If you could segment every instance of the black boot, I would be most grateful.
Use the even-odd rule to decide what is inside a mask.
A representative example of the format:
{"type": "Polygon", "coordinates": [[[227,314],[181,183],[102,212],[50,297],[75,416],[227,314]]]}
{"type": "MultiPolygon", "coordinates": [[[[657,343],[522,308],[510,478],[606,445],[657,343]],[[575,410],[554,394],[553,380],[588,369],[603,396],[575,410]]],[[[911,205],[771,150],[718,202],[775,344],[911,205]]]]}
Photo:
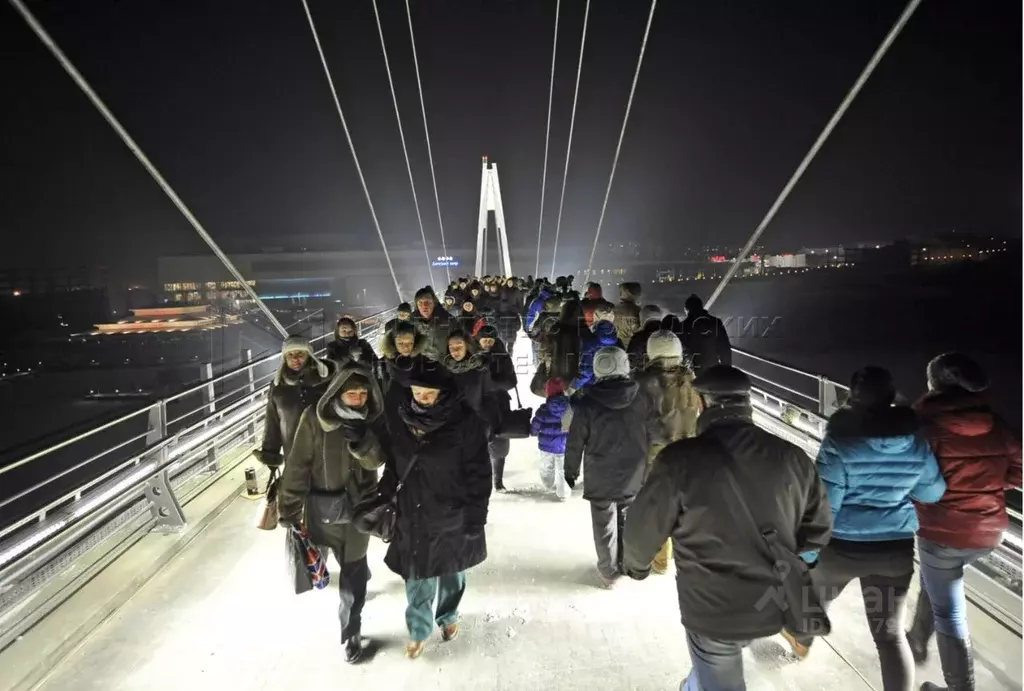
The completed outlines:
{"type": "Polygon", "coordinates": [[[491,460],[494,483],[495,490],[503,492],[506,490],[503,481],[503,475],[505,463],[505,456],[500,457],[492,457],[491,460]]]}
{"type": "Polygon", "coordinates": [[[363,652],[361,636],[357,634],[349,638],[344,645],[345,661],[350,664],[355,664],[362,658],[363,652]]]}
{"type": "Polygon", "coordinates": [[[975,691],[972,650],[969,639],[963,640],[937,633],[937,639],[938,649],[946,687],[940,687],[934,684],[927,682],[921,686],[921,691],[975,691]]]}
{"type": "Polygon", "coordinates": [[[906,638],[910,647],[916,665],[923,665],[927,659],[928,644],[934,632],[934,619],[930,600],[922,584],[920,589],[912,625],[906,633],[906,638]]]}

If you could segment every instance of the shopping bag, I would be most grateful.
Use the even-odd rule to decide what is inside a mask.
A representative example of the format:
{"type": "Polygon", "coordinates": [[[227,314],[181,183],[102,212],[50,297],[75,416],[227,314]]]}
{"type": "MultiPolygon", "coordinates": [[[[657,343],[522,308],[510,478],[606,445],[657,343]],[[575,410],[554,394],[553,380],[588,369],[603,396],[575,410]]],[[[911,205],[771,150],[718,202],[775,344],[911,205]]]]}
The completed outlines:
{"type": "Polygon", "coordinates": [[[264,530],[275,530],[279,521],[279,515],[277,502],[277,498],[279,477],[276,469],[272,469],[267,488],[260,510],[257,516],[257,528],[264,530]]]}
{"type": "Polygon", "coordinates": [[[307,534],[299,528],[293,526],[286,534],[286,547],[289,570],[294,582],[295,593],[300,594],[313,589],[324,589],[329,585],[330,579],[322,553],[310,540],[307,534]]]}

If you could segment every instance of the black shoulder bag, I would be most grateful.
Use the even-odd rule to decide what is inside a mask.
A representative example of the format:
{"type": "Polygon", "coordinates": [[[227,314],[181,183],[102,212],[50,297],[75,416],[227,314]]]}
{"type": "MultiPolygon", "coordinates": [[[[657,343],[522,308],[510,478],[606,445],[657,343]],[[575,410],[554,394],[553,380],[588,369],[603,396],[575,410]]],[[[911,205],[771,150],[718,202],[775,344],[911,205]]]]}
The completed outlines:
{"type": "Polygon", "coordinates": [[[748,500],[742,491],[731,468],[734,462],[733,456],[721,443],[716,441],[727,462],[722,465],[725,477],[734,495],[736,504],[740,507],[740,514],[746,517],[758,548],[779,578],[785,601],[777,604],[782,608],[786,629],[791,633],[801,637],[823,636],[831,633],[831,623],[821,604],[816,591],[812,586],[808,567],[801,557],[779,541],[777,529],[769,523],[758,522],[748,504],[748,500]]]}
{"type": "Polygon", "coordinates": [[[357,505],[354,510],[352,523],[357,530],[365,534],[378,538],[385,543],[389,543],[395,538],[397,531],[397,509],[398,497],[409,475],[419,459],[419,455],[415,454],[399,481],[391,498],[381,503],[379,494],[357,505]]]}
{"type": "Polygon", "coordinates": [[[503,439],[519,439],[531,437],[531,425],[533,414],[532,408],[523,408],[517,387],[515,390],[518,407],[516,410],[510,410],[503,415],[496,436],[503,439]]]}

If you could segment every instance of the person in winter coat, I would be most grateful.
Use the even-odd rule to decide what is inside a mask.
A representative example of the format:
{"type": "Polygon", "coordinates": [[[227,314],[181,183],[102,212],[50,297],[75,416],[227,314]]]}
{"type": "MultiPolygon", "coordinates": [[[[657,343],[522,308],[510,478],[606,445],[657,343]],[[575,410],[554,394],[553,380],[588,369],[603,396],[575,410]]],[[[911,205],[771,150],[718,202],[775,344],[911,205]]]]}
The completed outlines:
{"type": "Polygon", "coordinates": [[[504,344],[497,336],[497,330],[494,326],[486,325],[479,330],[476,337],[478,347],[486,362],[489,373],[489,387],[483,394],[483,405],[487,418],[492,421],[492,428],[488,440],[488,450],[491,461],[495,490],[504,491],[503,476],[505,462],[510,449],[510,440],[496,436],[497,432],[501,430],[506,416],[511,410],[511,397],[508,392],[516,388],[518,381],[513,361],[504,344]]]}
{"type": "Polygon", "coordinates": [[[656,305],[645,305],[640,312],[640,319],[641,329],[634,334],[628,343],[627,351],[633,371],[644,368],[645,364],[644,359],[647,353],[647,341],[650,336],[662,328],[661,323],[663,319],[662,309],[656,305]]]}
{"type": "Polygon", "coordinates": [[[614,307],[615,317],[614,321],[618,338],[625,344],[629,344],[632,337],[640,328],[640,312],[639,301],[642,296],[642,291],[639,283],[631,282],[620,283],[620,302],[614,307]]]}
{"type": "Polygon", "coordinates": [[[422,349],[423,356],[434,361],[439,361],[445,357],[447,338],[451,331],[456,329],[455,319],[443,308],[430,285],[418,290],[415,296],[416,311],[412,316],[411,321],[425,338],[422,349]]]}
{"type": "Polygon", "coordinates": [[[522,303],[522,294],[516,287],[515,279],[509,278],[502,286],[499,291],[500,298],[497,305],[496,316],[497,337],[506,344],[514,344],[519,330],[522,326],[521,313],[523,308],[522,303]]]}
{"type": "Polygon", "coordinates": [[[594,539],[597,556],[597,576],[604,587],[611,588],[622,574],[622,547],[623,527],[630,507],[643,482],[648,441],[647,429],[648,407],[636,382],[629,379],[629,364],[625,351],[616,347],[600,349],[594,358],[594,372],[597,380],[573,407],[573,414],[566,445],[565,464],[566,482],[573,488],[584,463],[584,499],[590,502],[594,539]]]}
{"type": "Polygon", "coordinates": [[[460,397],[449,374],[440,367],[422,367],[408,373],[408,393],[395,408],[386,411],[391,438],[391,450],[380,485],[380,500],[388,501],[397,495],[397,536],[389,545],[384,564],[405,580],[407,601],[406,622],[410,640],[405,652],[408,658],[420,657],[434,625],[440,628],[443,641],[453,640],[459,632],[458,608],[466,589],[465,571],[486,559],[485,527],[491,488],[491,472],[484,431],[477,418],[460,397]]]}
{"type": "Polygon", "coordinates": [[[581,390],[595,382],[593,366],[594,357],[599,350],[608,347],[614,347],[623,348],[623,344],[618,338],[614,323],[614,312],[610,303],[605,303],[595,311],[593,326],[588,330],[583,331],[581,341],[577,372],[571,380],[569,388],[569,396],[581,390]]]}
{"type": "MultiPolygon", "coordinates": [[[[1022,485],[1021,441],[1019,435],[992,411],[985,395],[989,377],[974,360],[961,353],[947,353],[934,358],[927,366],[928,392],[914,404],[948,489],[937,503],[916,505],[919,526],[917,543],[922,585],[913,624],[907,636],[916,659],[924,661],[929,637],[935,632],[947,689],[954,691],[974,688],[973,662],[966,616],[966,602],[963,581],[964,567],[991,552],[1001,541],[1008,524],[1005,491],[1022,485]]],[[[921,690],[936,690],[942,688],[927,682],[921,690]]]]}
{"type": "Polygon", "coordinates": [[[467,334],[472,334],[476,328],[478,323],[483,320],[483,316],[478,312],[476,307],[472,301],[466,300],[461,306],[461,310],[454,322],[458,331],[467,334]]]}
{"type": "Polygon", "coordinates": [[[353,362],[360,363],[372,370],[376,367],[378,358],[370,344],[359,336],[358,326],[351,317],[341,317],[337,322],[334,340],[326,346],[326,357],[334,362],[339,369],[345,367],[353,362]]]}
{"type": "Polygon", "coordinates": [[[546,385],[546,400],[538,409],[531,423],[531,435],[538,438],[538,461],[540,478],[544,489],[553,493],[561,501],[567,501],[571,495],[571,489],[565,479],[565,456],[568,433],[563,421],[569,411],[569,400],[564,391],[564,382],[557,378],[551,378],[546,385]]]}
{"type": "MultiPolygon", "coordinates": [[[[646,343],[645,367],[636,373],[636,379],[651,408],[648,432],[651,442],[647,455],[648,474],[660,452],[669,444],[680,439],[690,438],[696,436],[697,420],[700,409],[700,400],[692,386],[693,374],[683,359],[681,342],[671,332],[660,330],[650,336],[646,343]]],[[[667,573],[672,554],[671,549],[672,541],[669,537],[655,556],[652,563],[652,571],[657,574],[667,573]]]]}
{"type": "Polygon", "coordinates": [[[427,339],[411,321],[397,323],[393,330],[386,332],[380,340],[382,367],[378,368],[381,374],[379,378],[381,388],[384,394],[385,405],[387,406],[396,392],[391,391],[393,387],[402,388],[401,373],[410,369],[423,358],[422,351],[427,339]]]}
{"type": "Polygon", "coordinates": [[[551,325],[542,343],[541,349],[547,377],[557,377],[570,382],[576,375],[579,368],[582,340],[585,333],[589,334],[584,323],[581,306],[579,300],[567,300],[562,304],[557,322],[551,325]]]}
{"type": "Polygon", "coordinates": [[[271,468],[280,468],[289,453],[301,415],[307,407],[316,403],[327,389],[335,368],[332,364],[317,359],[308,340],[301,336],[289,336],[282,345],[282,361],[269,391],[266,412],[263,441],[260,449],[254,452],[254,456],[261,462],[271,468]]]}
{"type": "MultiPolygon", "coordinates": [[[[880,660],[884,691],[906,691],[914,685],[913,659],[901,625],[914,569],[914,537],[918,524],[913,502],[931,503],[939,500],[947,487],[927,441],[918,434],[919,424],[912,408],[893,405],[897,392],[889,371],[876,367],[865,367],[854,373],[850,387],[850,402],[830,416],[817,458],[817,467],[828,497],[833,519],[832,539],[821,552],[810,577],[824,608],[853,580],[858,578],[870,629],[880,660]]],[[[814,638],[801,638],[784,629],[783,634],[799,659],[807,655],[814,638]]]]}
{"type": "Polygon", "coordinates": [[[447,354],[441,362],[451,375],[456,389],[472,411],[490,428],[493,420],[484,405],[485,393],[491,388],[490,375],[485,355],[477,350],[476,342],[469,336],[459,331],[452,333],[448,339],[447,354]]]}
{"type": "Polygon", "coordinates": [[[536,294],[530,303],[527,312],[525,322],[525,328],[529,334],[535,332],[535,325],[542,312],[547,311],[546,306],[548,301],[555,297],[555,292],[550,285],[543,284],[537,290],[536,294]]]}
{"type": "Polygon", "coordinates": [[[722,321],[705,310],[701,298],[692,294],[685,302],[687,315],[683,322],[683,345],[697,375],[710,367],[720,364],[732,366],[732,352],[728,334],[722,321]]]}
{"type": "Polygon", "coordinates": [[[776,542],[799,562],[797,554],[825,547],[831,533],[831,511],[816,468],[802,449],[757,427],[752,420],[749,379],[742,371],[723,366],[708,369],[693,382],[704,406],[698,421],[698,436],[673,442],[661,452],[631,509],[625,526],[624,567],[628,576],[641,580],[650,573],[652,559],[669,535],[673,540],[679,607],[693,666],[683,689],[744,689],[742,649],[753,639],[774,635],[783,628],[786,601],[765,595],[779,592],[782,583],[774,562],[763,552],[763,537],[736,503],[743,501],[758,521],[775,530],[776,542]],[[739,497],[723,473],[730,473],[743,496],[739,497]]]}
{"type": "Polygon", "coordinates": [[[313,543],[333,552],[340,566],[339,588],[341,600],[338,610],[346,662],[355,663],[362,656],[361,617],[369,574],[366,558],[369,537],[357,531],[351,523],[338,521],[331,508],[340,496],[347,498],[350,508],[377,494],[377,468],[384,464],[389,436],[382,410],[382,396],[369,370],[358,367],[350,367],[339,372],[318,402],[303,412],[279,485],[278,504],[281,525],[291,528],[304,525],[313,543]]]}

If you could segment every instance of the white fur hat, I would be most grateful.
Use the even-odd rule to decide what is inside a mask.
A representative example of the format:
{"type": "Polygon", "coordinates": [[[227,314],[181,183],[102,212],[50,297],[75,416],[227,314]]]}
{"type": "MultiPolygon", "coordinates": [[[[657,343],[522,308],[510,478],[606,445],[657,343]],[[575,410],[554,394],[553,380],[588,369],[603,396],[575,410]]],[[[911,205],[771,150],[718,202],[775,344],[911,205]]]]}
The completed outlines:
{"type": "Polygon", "coordinates": [[[630,367],[628,357],[626,353],[623,349],[614,346],[610,347],[603,347],[596,352],[593,359],[593,370],[597,380],[615,376],[628,376],[630,372],[630,367]]]}
{"type": "Polygon", "coordinates": [[[683,350],[681,341],[673,332],[665,330],[660,330],[650,335],[647,342],[647,354],[650,361],[662,358],[676,358],[681,359],[683,354],[683,350]]]}
{"type": "Polygon", "coordinates": [[[309,341],[305,337],[297,335],[287,337],[282,345],[282,360],[274,381],[275,385],[279,385],[283,378],[283,374],[287,366],[284,357],[288,352],[304,352],[308,354],[311,365],[315,367],[320,378],[325,379],[330,376],[330,371],[327,365],[316,357],[313,349],[309,341]]]}

